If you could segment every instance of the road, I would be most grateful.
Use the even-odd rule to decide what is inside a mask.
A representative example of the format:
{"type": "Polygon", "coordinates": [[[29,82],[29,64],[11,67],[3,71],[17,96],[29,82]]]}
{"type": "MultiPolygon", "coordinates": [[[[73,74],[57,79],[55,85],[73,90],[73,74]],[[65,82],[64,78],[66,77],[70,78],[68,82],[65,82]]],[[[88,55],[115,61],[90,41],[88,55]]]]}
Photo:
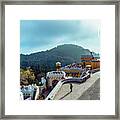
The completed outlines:
{"type": "Polygon", "coordinates": [[[100,100],[100,79],[98,79],[90,88],[81,95],[78,99],[81,100],[100,100]]]}
{"type": "Polygon", "coordinates": [[[46,100],[49,98],[55,100],[63,100],[61,99],[66,100],[81,99],[80,97],[84,92],[88,90],[88,88],[90,88],[100,77],[100,72],[96,72],[98,73],[94,73],[91,78],[87,79],[87,81],[83,83],[79,84],[73,84],[73,92],[70,93],[70,84],[64,84],[64,86],[60,80],[59,82],[47,97],[46,100]]]}

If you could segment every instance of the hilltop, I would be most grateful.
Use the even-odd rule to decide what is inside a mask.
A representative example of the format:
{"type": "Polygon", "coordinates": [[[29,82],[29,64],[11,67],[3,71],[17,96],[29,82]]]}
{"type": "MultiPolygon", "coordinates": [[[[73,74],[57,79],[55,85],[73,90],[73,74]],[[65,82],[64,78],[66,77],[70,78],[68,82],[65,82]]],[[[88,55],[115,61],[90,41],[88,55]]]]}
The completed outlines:
{"type": "MultiPolygon", "coordinates": [[[[80,59],[81,55],[90,55],[90,50],[86,49],[85,49],[82,47],[77,45],[69,44],[63,44],[65,45],[60,45],[49,50],[39,52],[30,54],[28,55],[21,54],[20,57],[20,67],[22,68],[30,66],[35,69],[40,69],[38,70],[45,69],[49,69],[47,70],[54,69],[55,69],[55,64],[58,60],[59,61],[62,63],[62,66],[73,63],[74,62],[80,62],[80,59]]],[[[99,56],[99,54],[93,53],[93,55],[99,56]]]]}

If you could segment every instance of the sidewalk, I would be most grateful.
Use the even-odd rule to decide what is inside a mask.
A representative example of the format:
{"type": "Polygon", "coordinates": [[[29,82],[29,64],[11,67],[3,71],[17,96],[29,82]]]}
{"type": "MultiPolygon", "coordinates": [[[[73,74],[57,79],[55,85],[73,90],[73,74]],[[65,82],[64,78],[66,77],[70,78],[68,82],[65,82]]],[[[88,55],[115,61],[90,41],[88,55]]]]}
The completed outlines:
{"type": "Polygon", "coordinates": [[[98,79],[91,87],[80,96],[81,97],[77,99],[81,100],[100,100],[100,79],[98,79]]]}
{"type": "MultiPolygon", "coordinates": [[[[91,87],[95,88],[93,87],[96,82],[97,81],[101,80],[100,79],[100,72],[96,72],[98,73],[94,73],[91,78],[90,78],[85,82],[81,84],[73,84],[73,90],[74,91],[70,92],[70,84],[64,84],[57,93],[55,97],[54,96],[54,100],[72,100],[85,99],[93,99],[91,98],[90,98],[90,94],[89,95],[89,96],[88,98],[87,93],[85,95],[83,94],[86,92],[87,92],[88,89],[91,94],[92,93],[94,93],[94,92],[90,92],[92,89],[90,89],[91,87]],[[84,97],[81,98],[82,95],[84,95],[84,96],[84,97]]],[[[99,94],[100,83],[98,82],[97,85],[98,91],[96,93],[99,93],[97,94],[95,95],[98,95],[98,98],[97,96],[94,98],[99,99],[99,94]]]]}

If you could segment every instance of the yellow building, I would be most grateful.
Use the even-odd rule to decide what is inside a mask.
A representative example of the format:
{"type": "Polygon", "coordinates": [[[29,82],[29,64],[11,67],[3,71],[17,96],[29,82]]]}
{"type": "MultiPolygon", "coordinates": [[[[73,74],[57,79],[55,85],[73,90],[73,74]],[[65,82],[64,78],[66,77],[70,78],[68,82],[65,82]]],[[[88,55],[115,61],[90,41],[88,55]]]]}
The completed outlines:
{"type": "Polygon", "coordinates": [[[78,69],[68,69],[70,70],[67,69],[62,70],[66,73],[66,77],[80,77],[81,73],[82,72],[78,69]]]}
{"type": "Polygon", "coordinates": [[[81,63],[73,63],[71,64],[61,68],[61,70],[65,72],[66,73],[66,77],[80,77],[81,74],[83,70],[80,64],[81,63]]]}
{"type": "Polygon", "coordinates": [[[91,66],[91,69],[95,69],[100,68],[100,60],[96,58],[91,55],[82,55],[81,58],[81,64],[83,68],[84,68],[89,65],[91,66]]]}

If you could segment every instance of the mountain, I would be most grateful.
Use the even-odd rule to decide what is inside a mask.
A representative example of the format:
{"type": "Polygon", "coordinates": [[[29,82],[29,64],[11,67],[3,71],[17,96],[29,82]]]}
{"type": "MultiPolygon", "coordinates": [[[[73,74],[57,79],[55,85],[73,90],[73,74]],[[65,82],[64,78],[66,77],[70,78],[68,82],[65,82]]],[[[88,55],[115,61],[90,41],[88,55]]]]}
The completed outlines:
{"type": "MultiPolygon", "coordinates": [[[[22,68],[30,66],[35,69],[43,69],[45,68],[50,70],[51,69],[55,69],[55,63],[59,61],[60,63],[61,61],[62,66],[73,63],[74,62],[80,62],[80,59],[81,55],[90,55],[90,51],[88,49],[84,49],[83,47],[71,44],[63,44],[65,45],[60,45],[52,49],[46,51],[36,52],[38,53],[33,53],[29,55],[27,55],[21,54],[20,57],[20,67],[22,68]]],[[[98,54],[94,53],[92,54],[96,55],[98,54]]]]}

